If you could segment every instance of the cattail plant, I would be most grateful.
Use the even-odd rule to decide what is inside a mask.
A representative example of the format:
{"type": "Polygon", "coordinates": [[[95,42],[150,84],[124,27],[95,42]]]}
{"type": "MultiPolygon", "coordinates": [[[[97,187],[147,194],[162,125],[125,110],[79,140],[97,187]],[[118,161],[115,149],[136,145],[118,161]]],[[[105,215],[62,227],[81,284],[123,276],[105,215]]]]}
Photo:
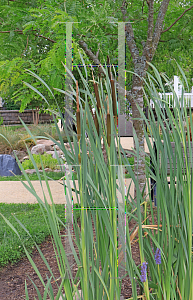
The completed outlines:
{"type": "Polygon", "coordinates": [[[111,57],[107,56],[107,64],[108,74],[111,86],[111,93],[113,105],[113,114],[114,118],[115,128],[117,127],[117,105],[116,96],[115,87],[114,80],[112,78],[111,67],[110,62],[110,58],[111,57]]]}
{"type": "Polygon", "coordinates": [[[111,85],[112,96],[113,108],[113,114],[114,118],[115,128],[117,127],[117,102],[116,98],[115,87],[114,80],[111,79],[110,81],[111,85]]]}
{"type": "MultiPolygon", "coordinates": [[[[73,277],[66,252],[63,245],[60,233],[60,223],[65,226],[57,215],[47,176],[43,167],[43,176],[52,204],[51,208],[46,198],[42,181],[42,177],[28,148],[28,153],[33,163],[40,181],[44,198],[40,198],[29,179],[18,159],[18,163],[28,183],[23,182],[24,186],[35,196],[47,221],[53,241],[61,282],[56,278],[42,253],[40,247],[36,246],[48,269],[49,279],[44,280],[24,245],[25,252],[34,268],[44,287],[44,299],[59,300],[61,296],[66,300],[73,300],[76,292],[83,300],[120,300],[122,279],[118,273],[118,241],[117,218],[120,208],[117,194],[117,190],[121,193],[125,207],[124,242],[125,271],[128,275],[132,286],[132,299],[179,300],[193,300],[193,262],[192,258],[193,230],[193,153],[189,130],[187,142],[184,121],[189,127],[187,111],[176,97],[172,115],[165,98],[161,99],[154,84],[155,81],[165,95],[163,79],[174,92],[166,76],[161,77],[157,70],[152,66],[155,78],[151,75],[147,77],[145,95],[147,102],[151,99],[155,105],[155,111],[161,128],[162,136],[156,123],[154,113],[150,107],[148,121],[142,110],[138,107],[150,134],[144,128],[144,133],[149,154],[146,154],[147,198],[143,198],[137,180],[124,150],[121,146],[115,129],[113,117],[113,105],[111,101],[111,94],[112,88],[106,69],[106,78],[104,82],[108,97],[107,104],[107,126],[103,106],[106,96],[102,84],[98,86],[94,82],[95,96],[90,93],[87,80],[83,80],[87,94],[84,100],[78,99],[78,85],[76,80],[76,89],[73,93],[77,106],[77,130],[78,134],[73,136],[74,148],[73,148],[65,122],[64,128],[71,150],[66,149],[63,139],[54,116],[57,133],[58,131],[59,141],[49,137],[63,152],[67,164],[73,167],[77,174],[77,182],[67,176],[63,183],[70,195],[67,201],[72,210],[72,194],[81,208],[80,219],[80,229],[76,222],[73,223],[75,237],[69,236],[69,242],[74,259],[78,269],[73,277]],[[129,187],[125,194],[124,180],[121,185],[117,185],[117,167],[122,167],[123,163],[137,189],[136,199],[132,198],[129,187]],[[141,275],[139,266],[134,262],[132,251],[132,241],[138,243],[141,261],[141,275]],[[156,193],[157,209],[154,208],[151,199],[151,188],[149,182],[150,175],[156,182],[156,193]],[[94,121],[87,100],[88,96],[98,113],[98,124],[96,127],[96,114],[94,121]],[[107,156],[107,163],[104,159],[100,142],[99,131],[103,138],[107,156]],[[57,297],[53,295],[52,280],[58,284],[57,297]],[[137,224],[130,234],[129,224],[132,220],[137,224]],[[149,215],[145,214],[147,210],[141,211],[142,205],[149,206],[149,215]],[[155,172],[149,167],[149,155],[151,156],[155,172]],[[128,211],[124,201],[132,207],[132,211],[128,211]],[[78,249],[78,255],[73,243],[74,238],[78,249]],[[85,137],[85,129],[88,134],[89,144],[85,137]],[[141,295],[138,291],[137,284],[143,291],[141,295]],[[153,140],[156,145],[156,154],[152,144],[153,140]],[[152,253],[152,247],[157,248],[156,253],[152,253]],[[116,149],[115,140],[110,137],[115,137],[118,146],[116,149]],[[169,175],[167,169],[168,161],[170,166],[169,175]],[[175,141],[175,150],[171,145],[175,141]],[[138,240],[132,237],[137,234],[138,240]],[[81,102],[84,101],[84,110],[81,102]],[[81,288],[81,294],[77,291],[81,288]],[[168,116],[167,121],[164,114],[168,116]]],[[[137,162],[141,162],[140,151],[140,146],[135,138],[137,150],[129,153],[136,156],[137,162]]],[[[53,93],[44,81],[35,74],[29,71],[33,77],[40,80],[48,90],[54,99],[53,93]]],[[[4,216],[4,219],[20,238],[19,233],[4,216]]],[[[36,93],[40,93],[37,89],[29,85],[36,93]]],[[[193,128],[192,120],[190,119],[191,133],[193,128]]],[[[26,299],[29,299],[28,294],[26,285],[26,299]]],[[[40,291],[38,299],[43,299],[40,291]]],[[[28,230],[22,225],[23,229],[29,234],[28,230]]],[[[59,115],[62,115],[58,106],[59,115]]],[[[23,123],[29,133],[27,126],[23,123]]],[[[65,93],[66,91],[56,90],[65,93]]]]}
{"type": "Polygon", "coordinates": [[[80,140],[81,135],[81,131],[80,116],[79,102],[78,87],[78,81],[76,81],[76,100],[77,108],[76,112],[77,128],[77,136],[79,142],[80,140]]]}
{"type": "Polygon", "coordinates": [[[111,139],[111,123],[109,109],[109,101],[107,96],[107,142],[109,147],[110,147],[111,139]]]}
{"type": "MultiPolygon", "coordinates": [[[[97,102],[97,106],[98,114],[100,115],[101,106],[100,101],[98,90],[98,86],[96,82],[94,80],[93,84],[94,86],[94,90],[97,102]]],[[[97,116],[97,112],[95,110],[95,124],[97,132],[98,136],[99,134],[99,124],[97,116]]]]}
{"type": "MultiPolygon", "coordinates": [[[[81,130],[80,115],[79,101],[78,88],[78,81],[76,81],[76,100],[77,108],[76,113],[77,129],[77,136],[79,144],[80,146],[81,130]]],[[[78,161],[80,165],[81,163],[80,148],[79,146],[78,161]]]]}

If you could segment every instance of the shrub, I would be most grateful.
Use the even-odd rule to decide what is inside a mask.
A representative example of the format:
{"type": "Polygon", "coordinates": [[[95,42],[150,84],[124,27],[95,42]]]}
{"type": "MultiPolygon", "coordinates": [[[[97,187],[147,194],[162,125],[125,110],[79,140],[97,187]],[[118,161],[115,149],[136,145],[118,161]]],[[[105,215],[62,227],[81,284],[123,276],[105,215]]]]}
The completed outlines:
{"type": "Polygon", "coordinates": [[[30,135],[29,135],[25,132],[21,133],[23,132],[19,131],[17,127],[15,129],[15,126],[0,126],[0,144],[2,153],[5,149],[8,149],[10,153],[12,149],[13,150],[19,150],[25,148],[26,148],[26,144],[29,146],[35,145],[34,141],[33,140],[30,135]]]}
{"type": "MultiPolygon", "coordinates": [[[[39,170],[43,168],[42,167],[41,160],[43,164],[44,169],[45,168],[49,168],[53,170],[58,168],[58,163],[57,159],[54,159],[51,154],[48,154],[46,153],[42,155],[33,154],[33,158],[39,170]]],[[[34,169],[34,167],[33,163],[31,159],[26,159],[22,164],[22,165],[25,170],[28,169],[34,169]]]]}

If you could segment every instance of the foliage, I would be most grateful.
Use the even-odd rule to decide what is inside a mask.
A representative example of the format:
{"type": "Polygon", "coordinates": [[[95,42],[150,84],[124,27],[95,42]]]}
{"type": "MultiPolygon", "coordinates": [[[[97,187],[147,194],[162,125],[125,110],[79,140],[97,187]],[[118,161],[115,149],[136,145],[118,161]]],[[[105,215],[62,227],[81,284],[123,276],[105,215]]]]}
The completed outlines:
{"type": "Polygon", "coordinates": [[[4,124],[3,123],[3,117],[0,117],[0,125],[4,124]]]}
{"type": "MultiPolygon", "coordinates": [[[[0,148],[1,154],[7,151],[11,152],[13,150],[17,150],[26,149],[26,145],[27,143],[28,147],[35,145],[34,141],[31,137],[26,131],[23,127],[22,125],[12,126],[7,126],[3,125],[5,126],[0,126],[0,148]]],[[[48,137],[52,136],[53,138],[58,139],[58,134],[57,132],[54,124],[39,124],[38,126],[30,125],[28,127],[31,131],[34,137],[39,138],[44,137],[48,137]]],[[[60,132],[64,142],[68,141],[67,140],[67,139],[64,132],[60,132]]]]}
{"type": "MultiPolygon", "coordinates": [[[[0,80],[0,90],[10,94],[9,85],[15,85],[15,93],[11,97],[17,101],[21,101],[21,111],[29,104],[41,110],[56,108],[56,99],[63,113],[67,107],[73,112],[73,108],[69,95],[64,97],[66,91],[72,95],[73,86],[65,86],[65,70],[60,62],[70,63],[64,59],[65,49],[66,28],[65,23],[73,22],[73,64],[77,65],[82,64],[83,60],[88,64],[103,65],[107,60],[109,54],[111,64],[118,64],[118,38],[118,22],[125,22],[126,50],[127,75],[126,82],[127,89],[126,94],[126,113],[132,109],[133,126],[136,132],[139,143],[144,145],[143,124],[137,105],[141,108],[144,106],[143,80],[149,67],[149,62],[162,63],[165,71],[167,65],[174,57],[178,60],[182,58],[183,64],[192,63],[192,21],[192,1],[168,0],[156,1],[152,0],[146,1],[119,1],[103,0],[99,2],[95,0],[91,1],[65,1],[64,5],[58,0],[49,0],[43,1],[35,0],[28,7],[24,4],[24,16],[19,19],[10,13],[16,10],[22,16],[21,4],[16,1],[10,1],[7,6],[3,1],[2,11],[0,17],[3,21],[1,25],[2,30],[0,34],[2,38],[2,43],[7,45],[14,40],[15,33],[22,40],[17,42],[23,45],[16,57],[12,54],[1,61],[1,72],[4,76],[0,80]],[[53,88],[54,100],[48,96],[49,92],[44,85],[40,85],[34,76],[32,83],[33,87],[29,90],[21,84],[21,79],[24,83],[29,82],[30,71],[36,70],[37,74],[53,88]],[[170,47],[162,47],[158,50],[160,42],[170,44],[170,47]],[[176,47],[175,57],[170,52],[172,48],[171,43],[176,47]],[[78,54],[79,47],[83,58],[78,54]],[[39,90],[39,94],[35,92],[35,88],[39,90]],[[47,101],[43,100],[45,94],[47,101]],[[186,28],[182,22],[186,22],[186,28]],[[64,92],[60,94],[61,88],[64,92]]],[[[139,184],[142,192],[145,182],[145,166],[143,157],[140,170],[135,170],[136,175],[140,178],[139,184]]],[[[124,72],[120,72],[119,77],[115,76],[119,87],[121,80],[124,86],[125,78],[124,72]]],[[[87,81],[92,81],[91,70],[87,73],[84,69],[87,81]]],[[[79,80],[79,65],[73,73],[79,80]]],[[[121,88],[120,94],[125,98],[125,87],[121,88]]],[[[189,82],[192,76],[191,66],[188,70],[189,82]]],[[[81,83],[82,95],[84,99],[84,84],[81,83]]],[[[100,76],[105,76],[100,67],[98,69],[100,76]]],[[[70,117],[66,113],[66,121],[69,122],[70,117]]],[[[125,105],[124,99],[121,108],[125,105]]],[[[89,86],[92,94],[93,88],[89,86]]]]}
{"type": "MultiPolygon", "coordinates": [[[[47,104],[32,90],[29,91],[26,87],[22,85],[22,80],[29,83],[29,74],[25,73],[25,69],[34,70],[52,87],[61,89],[65,89],[65,71],[61,63],[62,60],[65,64],[65,37],[66,31],[65,22],[74,22],[73,27],[73,64],[83,64],[78,53],[78,48],[84,59],[86,64],[94,63],[84,52],[80,47],[79,41],[83,39],[94,54],[99,51],[98,57],[101,63],[105,63],[108,55],[112,64],[118,64],[117,33],[118,35],[117,22],[123,21],[123,17],[120,9],[123,1],[117,1],[103,0],[99,2],[94,0],[90,1],[83,1],[79,0],[73,1],[68,0],[63,3],[53,0],[34,0],[26,5],[25,0],[17,1],[12,1],[2,0],[0,6],[0,41],[3,46],[0,56],[0,90],[2,98],[13,99],[22,103],[21,110],[32,105],[33,107],[40,106],[40,110],[46,110],[47,104]]],[[[192,67],[192,15],[191,10],[184,14],[170,30],[162,33],[161,42],[158,46],[157,53],[154,58],[154,64],[159,67],[160,71],[168,71],[167,75],[172,79],[174,73],[178,75],[178,70],[173,60],[176,59],[184,67],[189,83],[193,76],[192,67]]],[[[140,53],[147,38],[148,18],[148,2],[144,1],[131,1],[126,4],[130,20],[134,29],[135,40],[140,53]]],[[[178,1],[170,0],[164,23],[164,29],[168,28],[185,10],[191,6],[192,1],[178,1]]],[[[130,52],[126,46],[126,60],[127,70],[133,70],[134,66],[130,52]]],[[[64,109],[64,98],[55,90],[54,92],[61,109],[64,109]]],[[[155,21],[162,1],[154,1],[154,19],[155,21]]],[[[35,87],[39,88],[43,95],[47,95],[47,91],[44,87],[40,87],[38,83],[34,80],[32,83],[35,87]]],[[[127,85],[130,90],[132,83],[132,73],[127,74],[127,85]]],[[[54,108],[55,104],[52,100],[48,102],[50,108],[54,108]]],[[[88,71],[88,78],[92,79],[90,67],[88,71]]],[[[78,78],[78,71],[74,69],[74,75],[78,78]]]]}
{"type": "MultiPolygon", "coordinates": [[[[143,112],[139,107],[140,113],[150,132],[150,138],[144,129],[147,145],[154,165],[155,175],[148,163],[145,163],[146,169],[147,198],[141,193],[137,179],[119,142],[114,124],[110,86],[107,71],[104,83],[107,90],[111,120],[111,135],[115,137],[118,148],[118,156],[114,138],[111,138],[110,147],[107,143],[107,129],[105,121],[106,111],[102,104],[101,113],[97,115],[99,123],[99,138],[96,130],[86,97],[84,111],[80,101],[81,129],[81,138],[78,143],[77,135],[73,137],[74,145],[74,151],[70,152],[65,147],[60,134],[58,143],[64,154],[68,165],[73,167],[77,171],[78,187],[74,182],[71,171],[66,177],[66,184],[68,193],[66,193],[67,208],[66,227],[68,234],[65,241],[70,245],[73,256],[78,266],[76,277],[72,277],[67,253],[61,242],[60,232],[58,228],[59,222],[53,202],[51,210],[45,198],[45,203],[39,198],[30,182],[28,176],[24,173],[29,185],[28,189],[34,194],[48,219],[58,261],[58,269],[63,280],[58,289],[56,300],[65,292],[64,299],[73,299],[74,294],[81,287],[83,299],[120,299],[121,278],[117,276],[120,265],[130,278],[131,282],[133,299],[140,297],[147,299],[192,299],[193,294],[192,251],[193,206],[192,191],[192,149],[190,145],[190,133],[187,126],[188,143],[186,143],[186,133],[184,129],[184,123],[188,124],[187,110],[176,100],[177,105],[173,109],[173,116],[164,99],[160,99],[154,83],[158,84],[164,94],[163,80],[170,84],[164,75],[161,76],[153,66],[154,78],[148,74],[147,86],[149,95],[155,104],[155,108],[158,120],[156,124],[154,114],[150,108],[150,120],[145,119],[143,112]],[[80,215],[81,227],[77,226],[76,217],[73,222],[73,228],[74,236],[78,250],[78,256],[75,250],[70,232],[72,208],[72,185],[74,189],[73,199],[81,206],[80,215]],[[130,188],[125,192],[122,162],[129,173],[137,189],[136,198],[131,197],[130,188]],[[149,183],[149,176],[156,180],[156,194],[157,206],[155,209],[151,200],[151,190],[149,183]],[[131,244],[138,242],[141,262],[140,266],[136,265],[132,255],[131,244]],[[107,161],[105,161],[101,147],[101,137],[102,135],[107,156],[107,161]],[[168,185],[167,170],[167,163],[168,159],[170,164],[170,182],[168,185]],[[137,224],[131,233],[129,230],[129,223],[133,220],[137,224]],[[170,132],[176,145],[174,153],[170,139],[170,132]],[[138,295],[137,284],[141,287],[142,294],[138,295]],[[157,153],[153,149],[152,140],[155,141],[157,153]],[[163,136],[161,140],[159,129],[160,124],[163,136]],[[125,207],[126,205],[126,214],[130,217],[125,221],[125,207]],[[89,144],[85,136],[85,129],[88,135],[89,144]],[[121,245],[118,250],[117,237],[121,245]],[[122,151],[125,159],[120,159],[122,151]],[[150,207],[147,215],[147,203],[150,207]],[[121,265],[121,260],[116,259],[125,258],[121,265]],[[120,178],[117,184],[116,175],[120,178]],[[140,210],[143,205],[145,210],[140,210]],[[65,276],[68,271],[69,277],[65,276]],[[166,111],[168,118],[164,115],[166,111]]],[[[137,168],[141,168],[141,148],[135,135],[136,150],[134,153],[136,157],[137,168]]],[[[48,287],[36,269],[37,274],[48,292],[50,299],[53,299],[51,283],[48,287]]],[[[94,96],[90,95],[87,83],[83,80],[89,96],[96,109],[96,100],[94,96]]],[[[99,89],[102,96],[101,103],[106,99],[102,84],[99,89]]],[[[24,249],[35,270],[35,264],[31,259],[26,248],[24,249]]],[[[66,127],[64,123],[64,128],[71,146],[66,127]]],[[[193,129],[193,123],[190,118],[191,129],[193,129]]],[[[50,189],[49,194],[52,200],[50,189]]],[[[7,219],[3,217],[7,223],[7,219]]]]}
{"type": "Polygon", "coordinates": [[[5,99],[4,97],[3,109],[10,110],[20,110],[21,104],[20,102],[15,102],[14,99],[10,98],[9,94],[5,99]]]}
{"type": "MultiPolygon", "coordinates": [[[[50,232],[48,227],[46,223],[49,219],[44,220],[42,217],[42,212],[40,206],[37,204],[10,204],[0,203],[0,210],[3,215],[14,225],[21,237],[22,237],[20,242],[17,236],[12,230],[4,221],[2,217],[0,219],[0,268],[1,268],[9,263],[14,263],[20,259],[25,255],[25,252],[22,245],[23,243],[30,253],[32,252],[35,247],[35,243],[39,244],[43,242],[45,238],[49,236],[50,232]],[[23,224],[30,234],[31,236],[30,238],[28,234],[18,223],[16,218],[23,224]]],[[[59,217],[64,221],[65,215],[65,209],[64,205],[56,205],[56,210],[59,217]]]]}
{"type": "MultiPolygon", "coordinates": [[[[102,116],[97,118],[100,118],[99,127],[100,134],[103,138],[108,160],[105,162],[101,147],[101,140],[97,135],[95,125],[88,107],[88,103],[86,100],[85,105],[85,112],[83,115],[82,105],[80,102],[81,110],[81,139],[78,146],[76,135],[73,137],[74,145],[74,151],[70,152],[64,146],[61,135],[58,136],[60,142],[54,141],[62,150],[69,166],[73,164],[73,168],[76,171],[79,185],[78,190],[73,180],[72,182],[75,194],[74,200],[81,206],[80,214],[81,232],[79,231],[75,217],[74,222],[74,231],[79,252],[79,257],[75,256],[76,262],[78,265],[78,271],[77,276],[80,276],[80,284],[83,290],[85,299],[101,299],[102,297],[109,298],[109,294],[114,300],[114,294],[118,300],[120,294],[119,281],[117,278],[117,224],[113,220],[117,220],[116,201],[115,195],[116,189],[116,181],[117,170],[110,165],[122,164],[117,158],[117,153],[114,139],[111,137],[111,146],[107,146],[107,128],[104,121],[107,110],[102,106],[102,116]],[[93,243],[94,234],[90,224],[93,219],[96,235],[97,243],[93,243]],[[86,143],[85,136],[85,129],[88,134],[89,144],[86,143]],[[96,285],[101,287],[92,291],[90,287],[96,285]],[[100,193],[96,189],[99,185],[100,193]],[[87,158],[87,149],[90,155],[87,158]],[[78,165],[81,157],[81,166],[78,165]],[[96,210],[99,206],[102,210],[96,210]],[[105,182],[109,182],[109,187],[105,182]],[[94,203],[90,200],[95,199],[94,203]],[[89,208],[88,210],[83,208],[89,208]],[[114,208],[113,210],[108,208],[114,208]]],[[[58,259],[60,274],[62,278],[67,271],[71,274],[71,270],[68,267],[67,254],[61,242],[58,230],[57,218],[53,203],[51,211],[45,199],[45,205],[33,190],[41,206],[46,208],[55,245],[58,255],[58,259]]],[[[75,281],[72,278],[69,282],[68,278],[62,283],[67,298],[72,299],[70,283],[72,279],[72,290],[76,291],[75,281]]],[[[71,228],[70,219],[71,221],[72,203],[67,200],[66,230],[71,228]]],[[[109,107],[112,117],[112,100],[110,94],[109,83],[108,79],[106,87],[109,95],[109,107]]],[[[71,186],[69,181],[73,173],[70,173],[70,177],[66,173],[66,183],[68,191],[72,192],[71,186]]],[[[111,116],[111,131],[112,137],[115,133],[114,121],[111,116]]],[[[96,99],[90,94],[92,102],[96,109],[96,99]]],[[[106,96],[101,89],[100,93],[105,100],[106,96]]],[[[69,234],[66,243],[70,243],[71,237],[69,234]]],[[[68,136],[68,142],[72,148],[71,142],[68,136]]],[[[58,290],[58,298],[62,292],[58,290]]],[[[30,190],[32,193],[33,188],[30,184],[30,190]]],[[[67,134],[67,130],[64,123],[64,129],[67,134]]],[[[20,163],[20,168],[25,173],[20,163]]],[[[59,131],[56,123],[56,127],[59,135],[59,131]]],[[[50,190],[49,192],[51,200],[52,199],[50,190]]],[[[44,173],[45,181],[47,175],[44,173]]],[[[84,81],[85,87],[88,84],[84,81]]],[[[30,158],[33,158],[29,151],[30,158]]],[[[71,248],[74,254],[75,249],[71,248]]],[[[25,175],[29,183],[29,178],[25,175]]],[[[33,167],[37,167],[35,163],[33,167]]]]}
{"type": "MultiPolygon", "coordinates": [[[[188,124],[188,118],[187,113],[191,114],[191,109],[182,106],[183,96],[178,100],[175,94],[176,107],[173,108],[173,115],[165,101],[166,99],[161,100],[150,77],[148,79],[148,91],[155,104],[155,111],[158,118],[157,125],[152,110],[150,112],[150,120],[145,122],[150,130],[151,127],[151,138],[154,140],[157,151],[155,152],[146,133],[145,134],[146,139],[152,160],[154,165],[155,175],[149,170],[150,174],[156,181],[156,189],[157,211],[156,218],[153,213],[153,207],[151,204],[151,211],[152,223],[156,225],[157,231],[153,230],[153,226],[149,228],[150,222],[148,217],[143,230],[143,234],[147,233],[147,237],[142,240],[143,245],[139,244],[142,250],[144,246],[144,261],[148,262],[148,276],[144,286],[149,282],[149,286],[153,283],[158,286],[152,285],[155,290],[155,299],[159,299],[163,297],[166,299],[192,299],[192,217],[193,213],[192,204],[192,194],[191,190],[192,180],[192,149],[190,146],[190,131],[185,131],[184,124],[188,124]],[[161,257],[161,264],[155,265],[156,261],[153,260],[156,248],[160,249],[161,257]],[[175,144],[175,150],[173,151],[171,140],[171,133],[175,144]],[[159,124],[163,134],[162,138],[160,137],[159,128],[159,124]],[[168,173],[167,167],[169,163],[170,168],[168,173]],[[170,179],[169,185],[167,175],[170,179]],[[188,141],[186,143],[186,134],[188,141]],[[152,252],[152,245],[154,249],[152,252]]],[[[169,84],[166,76],[162,75],[163,79],[153,66],[155,77],[164,94],[163,81],[169,84]]],[[[182,75],[186,81],[184,72],[182,75]]],[[[190,121],[192,130],[192,121],[190,121]]],[[[173,90],[171,84],[170,89],[173,90]]]]}
{"type": "MultiPolygon", "coordinates": [[[[22,181],[20,180],[24,181],[25,180],[25,176],[23,175],[19,175],[17,176],[0,176],[0,181],[22,181]]],[[[47,173],[47,178],[50,180],[59,180],[65,175],[61,172],[47,172],[46,175],[47,173]]],[[[32,181],[39,180],[39,179],[36,173],[32,174],[29,174],[28,176],[31,182],[32,181]]],[[[43,180],[43,175],[42,178],[43,180]]]]}
{"type": "MultiPolygon", "coordinates": [[[[41,156],[37,154],[33,154],[33,158],[39,170],[43,169],[42,168],[42,162],[44,168],[49,168],[53,170],[58,168],[58,163],[57,159],[54,159],[51,154],[48,154],[46,153],[42,155],[41,156]]],[[[34,169],[34,166],[31,160],[32,159],[26,159],[22,164],[24,170],[29,169],[34,169]]]]}
{"type": "Polygon", "coordinates": [[[25,147],[25,141],[28,146],[33,145],[34,145],[34,141],[33,140],[30,136],[25,133],[22,134],[16,131],[15,132],[13,127],[13,129],[5,126],[1,126],[0,129],[0,141],[1,151],[4,151],[8,149],[13,150],[17,150],[21,149],[25,147]],[[26,140],[27,139],[29,140],[26,140]]]}

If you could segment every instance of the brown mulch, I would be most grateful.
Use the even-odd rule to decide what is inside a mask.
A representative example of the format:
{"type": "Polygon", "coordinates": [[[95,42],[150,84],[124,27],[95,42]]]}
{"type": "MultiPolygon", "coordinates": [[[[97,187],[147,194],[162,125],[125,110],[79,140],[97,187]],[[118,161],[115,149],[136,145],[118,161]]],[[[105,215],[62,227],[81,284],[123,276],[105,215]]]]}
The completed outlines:
{"type": "MultiPolygon", "coordinates": [[[[38,277],[31,264],[27,258],[23,258],[17,263],[13,265],[9,265],[1,270],[0,271],[0,300],[5,300],[7,299],[12,300],[21,299],[25,299],[25,281],[26,279],[28,290],[30,300],[34,299],[38,299],[37,293],[33,284],[31,280],[35,283],[43,297],[44,290],[43,286],[38,277]],[[30,281],[29,276],[31,279],[30,281]]],[[[42,243],[40,247],[51,268],[55,278],[59,278],[59,273],[55,256],[55,254],[50,236],[46,241],[42,243]]],[[[32,258],[34,262],[38,268],[45,282],[47,282],[47,278],[50,278],[50,274],[47,268],[41,258],[38,251],[36,249],[32,254],[32,258]]],[[[121,293],[125,299],[131,297],[131,284],[128,276],[122,280],[122,288],[121,293]]],[[[132,253],[134,258],[137,265],[140,264],[140,259],[139,254],[138,243],[135,243],[132,247],[132,253]]],[[[52,281],[52,285],[55,296],[58,289],[56,283],[52,281]]],[[[76,266],[74,263],[72,273],[74,277],[77,270],[76,266]]],[[[134,222],[131,222],[130,226],[130,230],[135,226],[134,222]]],[[[63,235],[65,234],[65,229],[60,233],[63,235]]],[[[63,244],[65,238],[63,237],[63,244]]]]}

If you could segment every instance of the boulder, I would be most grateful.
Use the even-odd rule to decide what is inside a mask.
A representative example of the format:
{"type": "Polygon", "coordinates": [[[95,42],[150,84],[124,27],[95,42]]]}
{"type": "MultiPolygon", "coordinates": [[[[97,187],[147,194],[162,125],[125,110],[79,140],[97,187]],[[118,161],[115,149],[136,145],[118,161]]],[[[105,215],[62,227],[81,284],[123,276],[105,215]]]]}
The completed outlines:
{"type": "Polygon", "coordinates": [[[29,160],[30,159],[28,155],[26,156],[24,156],[22,160],[22,162],[26,160],[29,160]]]}
{"type": "MultiPolygon", "coordinates": [[[[50,151],[48,151],[45,153],[50,154],[51,154],[54,159],[56,159],[56,155],[54,150],[50,151]]],[[[62,151],[57,151],[58,157],[60,158],[62,153],[60,152],[62,151]]]]}
{"type": "MultiPolygon", "coordinates": [[[[56,151],[58,155],[59,159],[63,153],[61,152],[63,151],[56,151]]],[[[54,152],[52,156],[54,159],[57,159],[55,151],[54,152]]]]}
{"type": "Polygon", "coordinates": [[[26,152],[21,150],[13,150],[11,154],[11,155],[15,160],[15,154],[17,156],[20,161],[22,161],[25,156],[26,156],[26,152]]]}
{"type": "Polygon", "coordinates": [[[31,152],[33,154],[42,154],[47,151],[50,151],[51,149],[51,145],[39,144],[37,145],[32,147],[31,152]]]}
{"type": "Polygon", "coordinates": [[[54,148],[59,151],[60,150],[61,151],[59,146],[55,144],[56,145],[52,145],[54,146],[52,147],[54,151],[54,148]]]}
{"type": "Polygon", "coordinates": [[[41,144],[42,146],[42,144],[45,145],[52,146],[56,144],[51,140],[43,139],[39,139],[41,140],[37,140],[37,144],[41,144]]]}
{"type": "Polygon", "coordinates": [[[10,155],[2,154],[4,155],[0,155],[0,176],[7,176],[22,175],[21,171],[15,159],[10,155]]]}

